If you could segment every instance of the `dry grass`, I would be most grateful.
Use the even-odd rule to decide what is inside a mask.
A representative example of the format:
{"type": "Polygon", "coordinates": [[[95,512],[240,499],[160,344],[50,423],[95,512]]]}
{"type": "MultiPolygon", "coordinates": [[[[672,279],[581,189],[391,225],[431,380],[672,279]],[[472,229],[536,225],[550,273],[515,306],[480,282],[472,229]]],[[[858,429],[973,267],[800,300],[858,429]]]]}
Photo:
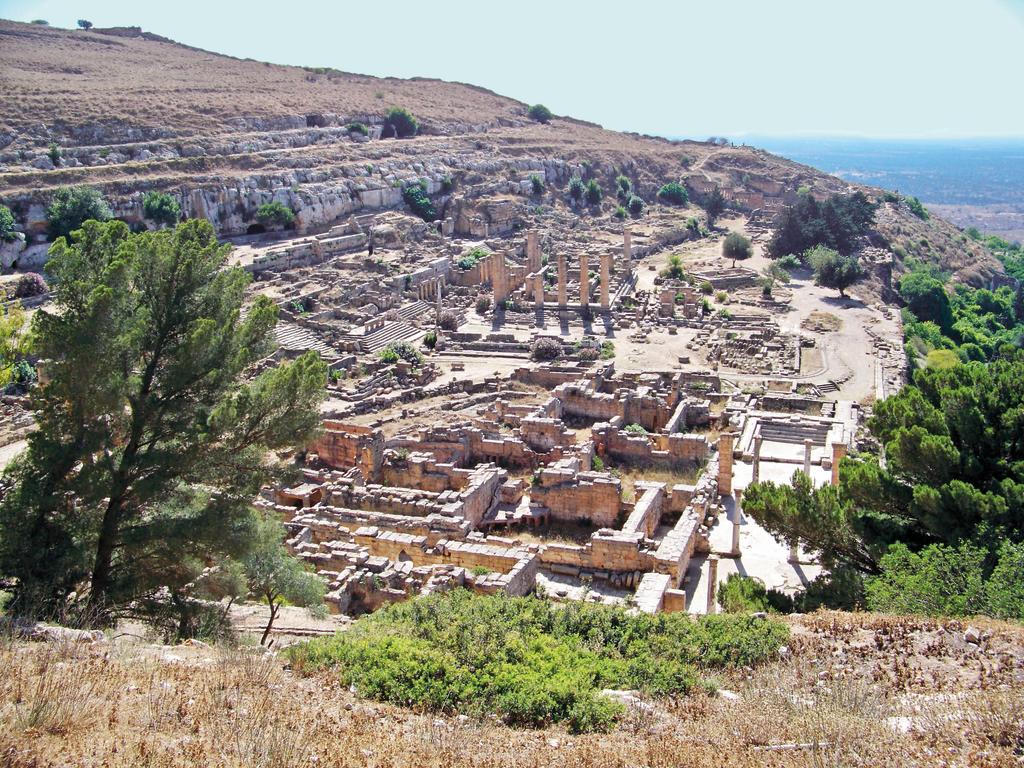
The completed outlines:
{"type": "Polygon", "coordinates": [[[995,623],[982,627],[993,633],[981,653],[958,644],[961,624],[884,617],[823,613],[795,620],[789,658],[764,668],[721,678],[720,685],[739,694],[738,700],[701,696],[633,708],[618,729],[610,734],[572,737],[559,730],[513,730],[494,723],[416,713],[359,700],[328,675],[305,679],[292,676],[276,659],[246,650],[135,647],[12,645],[0,650],[5,675],[0,683],[0,763],[16,768],[62,765],[101,766],[516,766],[879,766],[1019,766],[1013,751],[1024,749],[1024,689],[1011,683],[1020,670],[1024,638],[1022,628],[995,623]],[[910,666],[936,659],[944,685],[923,684],[911,692],[885,675],[900,656],[910,666]],[[1017,667],[997,668],[990,659],[1013,654],[1017,667]],[[903,717],[909,726],[902,731],[892,728],[890,719],[903,717]],[[26,717],[32,711],[47,713],[30,722],[26,717]],[[977,668],[988,665],[993,669],[979,677],[977,668]]]}

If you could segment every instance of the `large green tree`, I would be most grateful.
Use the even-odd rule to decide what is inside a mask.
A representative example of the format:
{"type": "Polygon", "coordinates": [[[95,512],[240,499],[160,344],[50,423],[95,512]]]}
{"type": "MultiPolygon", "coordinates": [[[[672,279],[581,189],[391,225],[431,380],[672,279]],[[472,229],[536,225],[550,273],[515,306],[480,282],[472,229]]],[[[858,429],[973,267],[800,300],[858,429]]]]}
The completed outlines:
{"type": "Polygon", "coordinates": [[[21,594],[41,608],[52,605],[86,582],[93,616],[109,617],[113,610],[166,586],[173,592],[195,576],[195,563],[226,555],[243,556],[255,523],[250,499],[280,468],[269,452],[302,443],[316,428],[327,366],[313,352],[252,378],[249,371],[269,353],[277,308],[266,297],[257,297],[242,314],[248,275],[225,264],[229,247],[218,245],[209,222],[193,219],[170,229],[132,235],[124,223],[88,221],[68,239],[61,238],[52,246],[47,268],[54,279],[54,309],[36,313],[33,328],[36,354],[45,360],[49,380],[36,397],[38,428],[30,437],[27,451],[6,474],[11,487],[0,506],[0,573],[17,578],[21,594]]]}

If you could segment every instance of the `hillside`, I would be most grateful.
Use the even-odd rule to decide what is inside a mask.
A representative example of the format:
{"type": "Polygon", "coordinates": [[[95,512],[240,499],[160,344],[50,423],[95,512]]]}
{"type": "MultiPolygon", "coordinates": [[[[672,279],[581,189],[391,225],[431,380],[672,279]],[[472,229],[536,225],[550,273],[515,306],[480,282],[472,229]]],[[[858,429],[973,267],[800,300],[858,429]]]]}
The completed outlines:
{"type": "MultiPolygon", "coordinates": [[[[0,105],[0,195],[32,232],[43,232],[43,206],[57,186],[89,183],[100,187],[113,201],[116,216],[139,220],[141,194],[150,189],[168,190],[180,198],[185,214],[211,218],[223,236],[245,234],[261,201],[280,198],[298,212],[300,232],[320,231],[349,215],[400,205],[392,190],[402,181],[423,177],[437,182],[447,176],[466,187],[520,181],[533,170],[560,186],[582,169],[610,186],[619,171],[632,176],[636,192],[650,203],[661,184],[682,177],[693,192],[719,185],[742,211],[790,200],[801,186],[823,195],[852,188],[847,182],[753,148],[670,141],[613,132],[570,118],[539,126],[525,117],[526,105],[473,86],[430,80],[386,79],[240,60],[187,47],[135,29],[72,31],[0,21],[0,84],[6,97],[0,105]],[[386,109],[397,104],[408,109],[422,121],[421,136],[406,141],[368,141],[344,129],[351,120],[379,127],[386,109]],[[51,142],[61,149],[60,167],[54,169],[47,156],[51,142]]],[[[913,238],[908,244],[963,280],[983,286],[1003,269],[980,245],[964,241],[956,228],[937,218],[922,223],[899,205],[877,222],[881,244],[913,238]]]]}

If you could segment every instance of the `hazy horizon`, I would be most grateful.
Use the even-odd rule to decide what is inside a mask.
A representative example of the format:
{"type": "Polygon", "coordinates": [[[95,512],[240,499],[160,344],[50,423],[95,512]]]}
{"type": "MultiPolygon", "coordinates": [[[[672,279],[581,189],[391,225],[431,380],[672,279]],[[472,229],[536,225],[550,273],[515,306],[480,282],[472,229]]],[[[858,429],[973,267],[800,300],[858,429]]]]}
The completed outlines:
{"type": "Polygon", "coordinates": [[[970,4],[869,0],[855,4],[794,0],[777,3],[737,0],[708,7],[698,3],[660,4],[642,0],[623,12],[622,4],[522,1],[513,12],[494,16],[467,0],[455,0],[430,6],[399,0],[386,5],[294,3],[203,3],[187,0],[172,5],[60,0],[0,0],[0,16],[21,21],[43,18],[55,26],[72,27],[82,17],[99,26],[134,26],[214,53],[296,66],[324,66],[381,77],[425,77],[469,83],[527,103],[544,103],[554,111],[622,131],[703,140],[714,134],[742,142],[752,137],[930,140],[1024,138],[1024,104],[1010,97],[1022,70],[1017,52],[1024,33],[1024,0],[978,0],[970,4]]]}

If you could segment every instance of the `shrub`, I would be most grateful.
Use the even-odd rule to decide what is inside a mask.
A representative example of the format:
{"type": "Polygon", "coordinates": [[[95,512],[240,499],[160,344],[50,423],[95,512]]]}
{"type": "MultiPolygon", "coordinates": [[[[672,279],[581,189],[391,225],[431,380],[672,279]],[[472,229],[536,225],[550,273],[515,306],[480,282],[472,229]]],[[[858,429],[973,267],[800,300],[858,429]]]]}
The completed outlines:
{"type": "Polygon", "coordinates": [[[393,107],[386,112],[384,127],[385,134],[390,130],[397,138],[402,138],[414,136],[419,132],[419,121],[407,110],[399,107],[393,107]]]}
{"type": "Polygon", "coordinates": [[[82,223],[88,220],[106,221],[112,218],[112,212],[99,191],[90,187],[61,187],[55,192],[46,212],[49,231],[52,238],[66,236],[81,227],[82,223]]]}
{"type": "Polygon", "coordinates": [[[0,205],[0,242],[9,242],[15,240],[15,219],[10,209],[6,206],[0,205]]]}
{"type": "Polygon", "coordinates": [[[627,210],[622,205],[618,205],[613,212],[612,216],[618,219],[623,219],[627,218],[628,214],[627,210]]]}
{"type": "Polygon", "coordinates": [[[401,359],[414,365],[422,364],[423,358],[422,354],[417,349],[407,342],[403,341],[389,343],[381,352],[380,357],[381,361],[391,364],[401,359]]]}
{"type": "Polygon", "coordinates": [[[62,154],[61,150],[58,144],[51,142],[48,147],[47,156],[55,167],[60,165],[62,154]]]}
{"type": "Polygon", "coordinates": [[[403,189],[402,194],[404,202],[408,205],[412,212],[425,221],[432,221],[436,220],[437,216],[436,208],[427,194],[425,185],[421,182],[407,184],[403,189]]]}
{"type": "Polygon", "coordinates": [[[464,252],[455,263],[458,268],[464,270],[470,269],[474,266],[482,259],[487,257],[490,253],[487,249],[480,246],[477,246],[464,252]]]}
{"type": "Polygon", "coordinates": [[[590,179],[585,186],[585,198],[588,204],[593,205],[597,205],[600,203],[603,196],[603,191],[596,179],[590,179]]]}
{"type": "Polygon", "coordinates": [[[178,202],[172,195],[153,190],[146,193],[143,199],[143,213],[145,218],[149,219],[160,226],[172,226],[179,221],[181,210],[178,202]]]}
{"type": "Polygon", "coordinates": [[[345,129],[351,133],[356,133],[365,136],[369,136],[370,131],[367,125],[358,121],[354,121],[346,124],[345,129]]]}
{"type": "Polygon", "coordinates": [[[775,590],[767,590],[760,580],[734,573],[729,575],[725,583],[721,584],[717,596],[718,603],[726,613],[747,613],[772,611],[784,613],[793,612],[793,601],[789,596],[775,590]]]}
{"type": "Polygon", "coordinates": [[[578,201],[583,197],[585,190],[585,186],[582,180],[577,176],[572,176],[568,185],[568,190],[570,197],[574,200],[578,201]]]}
{"type": "Polygon", "coordinates": [[[638,218],[643,212],[645,205],[644,201],[638,195],[631,195],[628,200],[628,208],[631,215],[638,218]]]}
{"type": "Polygon", "coordinates": [[[264,226],[271,227],[289,228],[295,223],[295,215],[291,208],[278,201],[272,201],[261,205],[257,208],[256,215],[257,220],[264,226]]]}
{"type": "Polygon", "coordinates": [[[487,314],[491,307],[491,300],[489,296],[480,296],[476,302],[475,308],[477,313],[482,316],[487,314]]]}
{"type": "Polygon", "coordinates": [[[664,277],[681,280],[685,277],[685,270],[684,270],[681,256],[677,254],[670,254],[667,259],[666,266],[659,274],[664,277]]]}
{"type": "Polygon", "coordinates": [[[632,434],[643,435],[647,435],[647,430],[639,424],[635,423],[631,423],[623,428],[623,431],[632,434]]]}
{"type": "Polygon", "coordinates": [[[927,220],[930,216],[927,210],[923,205],[918,198],[911,196],[906,196],[904,201],[909,209],[914,215],[923,220],[927,220]]]}
{"type": "Polygon", "coordinates": [[[457,330],[459,322],[458,316],[453,310],[444,310],[441,314],[439,320],[439,327],[444,330],[451,331],[457,330]]]}
{"type": "Polygon", "coordinates": [[[695,217],[688,217],[686,224],[686,229],[692,234],[697,236],[701,236],[701,228],[699,220],[695,217]]]}
{"type": "Polygon", "coordinates": [[[433,331],[428,331],[424,338],[424,345],[431,350],[435,348],[438,340],[437,332],[433,331]]]}
{"type": "Polygon", "coordinates": [[[20,277],[15,288],[15,298],[27,298],[45,294],[48,289],[47,285],[42,276],[34,272],[29,272],[20,277]]]}
{"type": "Polygon", "coordinates": [[[713,284],[709,281],[705,280],[699,284],[698,289],[701,293],[707,295],[711,295],[714,291],[713,284]]]}
{"type": "MultiPolygon", "coordinates": [[[[658,199],[665,203],[676,205],[684,205],[688,204],[689,200],[688,192],[684,185],[677,182],[671,182],[662,186],[659,190],[657,194],[658,199]]],[[[692,220],[696,223],[696,218],[692,220]]]]}
{"type": "Polygon", "coordinates": [[[604,461],[601,456],[594,454],[591,459],[591,470],[597,472],[601,472],[605,470],[605,465],[604,461]]]}
{"type": "Polygon", "coordinates": [[[615,348],[614,343],[610,340],[606,340],[601,343],[600,352],[600,358],[606,360],[614,359],[615,355],[615,348]]]}
{"type": "Polygon", "coordinates": [[[791,271],[802,268],[803,264],[800,258],[793,254],[788,254],[777,259],[775,263],[782,268],[788,271],[791,271]]]}
{"type": "Polygon", "coordinates": [[[548,108],[542,104],[535,104],[530,106],[527,112],[527,116],[531,119],[538,122],[546,124],[555,116],[553,114],[548,108]]]}
{"type": "Polygon", "coordinates": [[[719,303],[728,303],[729,297],[728,292],[723,290],[715,292],[715,300],[719,303]]]}
{"type": "Polygon", "coordinates": [[[454,188],[454,181],[450,175],[444,175],[441,180],[441,190],[443,194],[449,194],[454,188]]]}
{"type": "Polygon", "coordinates": [[[532,174],[528,177],[531,184],[531,190],[533,195],[540,195],[544,193],[545,189],[545,184],[543,179],[538,174],[532,174]]]}
{"type": "Polygon", "coordinates": [[[454,590],[390,606],[357,621],[348,631],[288,648],[286,652],[292,666],[302,674],[329,668],[362,696],[400,705],[445,712],[497,713],[510,725],[541,727],[559,721],[575,732],[607,730],[623,712],[621,705],[600,694],[604,688],[639,689],[650,695],[675,697],[703,688],[697,669],[733,668],[761,663],[773,657],[789,634],[782,622],[724,615],[690,618],[687,614],[634,615],[621,608],[579,603],[558,607],[540,598],[473,594],[465,590],[454,590]]]}
{"type": "Polygon", "coordinates": [[[633,190],[631,180],[626,176],[621,174],[616,177],[615,183],[616,185],[616,195],[620,200],[627,201],[632,194],[633,190]]]}
{"type": "Polygon", "coordinates": [[[560,358],[562,353],[562,345],[558,340],[550,337],[538,337],[534,341],[531,347],[531,358],[536,361],[551,361],[560,358]]]}

